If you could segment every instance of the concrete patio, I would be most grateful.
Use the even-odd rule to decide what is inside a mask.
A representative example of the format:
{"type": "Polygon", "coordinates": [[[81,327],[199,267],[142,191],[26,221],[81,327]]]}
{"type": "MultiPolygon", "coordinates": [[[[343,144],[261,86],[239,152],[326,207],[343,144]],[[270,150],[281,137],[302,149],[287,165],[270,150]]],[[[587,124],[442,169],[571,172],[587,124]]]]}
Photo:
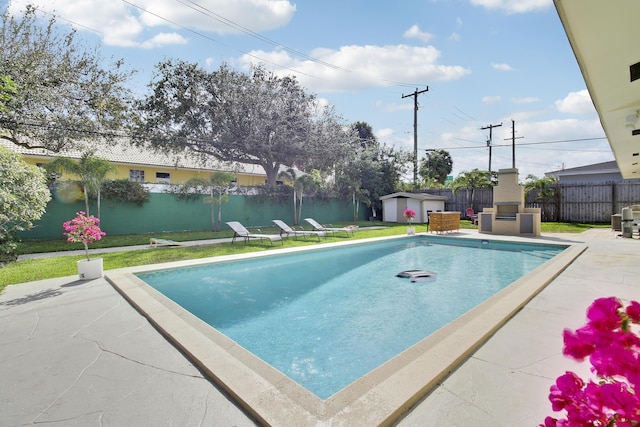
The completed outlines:
{"type": "MultiPolygon", "coordinates": [[[[0,295],[0,377],[3,385],[0,389],[0,426],[43,424],[54,426],[254,426],[256,422],[228,396],[214,385],[181,353],[173,346],[104,279],[81,282],[75,276],[9,286],[0,295]]],[[[588,367],[562,358],[562,329],[582,326],[586,307],[600,296],[616,296],[624,300],[639,298],[640,270],[640,241],[618,238],[618,233],[607,229],[593,229],[579,235],[544,235],[534,241],[586,242],[588,249],[465,362],[394,425],[401,426],[535,426],[552,412],[547,398],[549,385],[568,368],[584,375],[588,367]]],[[[465,238],[478,237],[475,232],[465,230],[450,235],[465,238]]]]}

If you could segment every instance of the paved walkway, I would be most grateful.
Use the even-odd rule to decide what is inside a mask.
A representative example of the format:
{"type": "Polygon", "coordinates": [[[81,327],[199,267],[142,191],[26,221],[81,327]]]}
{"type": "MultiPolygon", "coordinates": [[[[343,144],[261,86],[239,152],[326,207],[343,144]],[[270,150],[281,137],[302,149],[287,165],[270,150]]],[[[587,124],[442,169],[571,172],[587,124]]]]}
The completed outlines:
{"type": "MultiPolygon", "coordinates": [[[[254,426],[253,420],[205,377],[183,354],[170,344],[103,279],[81,282],[75,276],[8,286],[0,296],[0,424],[5,427],[44,424],[48,426],[254,426]]],[[[568,368],[584,373],[587,368],[561,357],[561,334],[564,327],[577,328],[583,324],[585,308],[597,297],[614,295],[624,299],[638,299],[640,282],[640,240],[619,238],[611,230],[593,229],[579,235],[544,235],[542,240],[587,242],[588,250],[582,255],[396,425],[401,426],[505,426],[535,426],[552,412],[546,395],[553,380],[568,368]]],[[[453,235],[472,238],[473,232],[464,230],[453,235]]]]}

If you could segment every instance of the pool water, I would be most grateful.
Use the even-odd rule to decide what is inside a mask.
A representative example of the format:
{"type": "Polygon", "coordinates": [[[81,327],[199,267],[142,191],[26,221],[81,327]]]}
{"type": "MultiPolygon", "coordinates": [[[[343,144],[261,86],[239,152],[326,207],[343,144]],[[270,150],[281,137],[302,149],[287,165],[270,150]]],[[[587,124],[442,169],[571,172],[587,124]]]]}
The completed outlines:
{"type": "Polygon", "coordinates": [[[310,251],[137,274],[144,281],[263,360],[284,373],[319,397],[325,399],[474,307],[563,250],[562,246],[451,239],[419,237],[310,251]],[[435,280],[413,282],[396,276],[400,271],[417,269],[435,272],[435,280]]]}

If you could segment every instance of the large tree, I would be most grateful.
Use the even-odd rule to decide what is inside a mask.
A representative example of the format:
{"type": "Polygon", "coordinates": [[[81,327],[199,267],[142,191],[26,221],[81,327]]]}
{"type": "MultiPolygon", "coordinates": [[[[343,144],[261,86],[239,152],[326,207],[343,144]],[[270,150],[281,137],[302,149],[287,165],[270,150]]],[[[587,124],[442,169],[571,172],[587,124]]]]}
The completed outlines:
{"type": "Polygon", "coordinates": [[[453,163],[450,153],[441,149],[436,150],[428,150],[427,155],[423,158],[421,160],[419,173],[423,180],[427,182],[432,181],[443,185],[453,168],[453,163]]]}
{"type": "Polygon", "coordinates": [[[132,73],[123,71],[121,61],[115,61],[109,69],[103,68],[103,60],[94,49],[85,48],[77,38],[74,30],[65,32],[65,27],[57,25],[55,17],[42,22],[35,7],[28,6],[21,17],[11,16],[6,9],[1,17],[0,40],[0,76],[9,76],[18,90],[0,111],[0,137],[27,148],[45,148],[55,152],[92,140],[108,141],[127,122],[129,93],[124,85],[132,73]]]}
{"type": "Polygon", "coordinates": [[[358,202],[364,202],[371,210],[371,216],[376,217],[382,206],[380,199],[381,196],[398,191],[401,186],[400,177],[407,172],[407,166],[411,159],[411,153],[379,144],[373,133],[371,126],[364,122],[355,122],[352,127],[356,136],[352,141],[350,153],[344,157],[336,172],[336,189],[339,195],[351,198],[354,204],[354,219],[357,215],[358,202]]]}
{"type": "Polygon", "coordinates": [[[275,185],[281,167],[295,166],[309,168],[327,167],[335,163],[341,152],[339,147],[349,141],[349,134],[331,108],[318,109],[316,97],[306,93],[293,76],[279,77],[260,66],[254,67],[250,75],[235,71],[225,65],[210,73],[195,65],[186,62],[169,60],[157,65],[157,73],[150,85],[151,93],[138,104],[141,117],[135,136],[138,143],[150,142],[155,148],[167,152],[185,151],[201,155],[203,159],[213,156],[219,160],[259,165],[265,169],[268,185],[275,185]]]}

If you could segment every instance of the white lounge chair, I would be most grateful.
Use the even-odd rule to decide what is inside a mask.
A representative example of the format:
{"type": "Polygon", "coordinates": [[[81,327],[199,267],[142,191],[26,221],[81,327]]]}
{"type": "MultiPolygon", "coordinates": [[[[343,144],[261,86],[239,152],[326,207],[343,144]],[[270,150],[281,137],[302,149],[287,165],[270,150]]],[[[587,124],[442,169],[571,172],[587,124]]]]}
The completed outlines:
{"type": "Polygon", "coordinates": [[[337,228],[335,227],[331,227],[331,224],[328,224],[328,226],[322,225],[316,221],[312,218],[305,218],[304,220],[308,223],[313,227],[314,231],[319,231],[327,233],[346,232],[347,237],[352,236],[354,231],[357,227],[350,226],[346,227],[337,228]]]}
{"type": "Polygon", "coordinates": [[[327,232],[321,231],[297,230],[292,228],[282,220],[271,220],[281,229],[280,234],[281,236],[285,235],[285,237],[289,237],[289,235],[293,235],[295,239],[299,236],[316,236],[320,242],[320,236],[325,236],[327,232]]]}
{"type": "Polygon", "coordinates": [[[241,223],[233,221],[225,223],[234,231],[234,235],[232,241],[233,244],[238,236],[239,237],[243,238],[246,243],[251,239],[269,240],[272,245],[274,241],[279,241],[283,244],[281,235],[267,234],[257,234],[249,232],[241,223]]]}

